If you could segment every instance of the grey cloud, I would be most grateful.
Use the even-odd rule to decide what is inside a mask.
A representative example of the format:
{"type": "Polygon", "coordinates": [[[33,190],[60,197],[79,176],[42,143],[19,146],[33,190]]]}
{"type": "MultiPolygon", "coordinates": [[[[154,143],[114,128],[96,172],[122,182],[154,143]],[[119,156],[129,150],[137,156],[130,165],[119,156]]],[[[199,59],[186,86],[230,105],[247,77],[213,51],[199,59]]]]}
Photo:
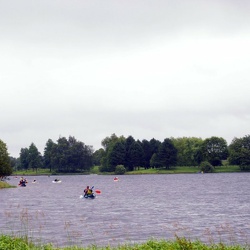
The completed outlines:
{"type": "Polygon", "coordinates": [[[239,32],[245,29],[249,30],[250,15],[249,17],[250,4],[248,2],[224,1],[151,1],[127,1],[123,4],[116,1],[106,1],[102,3],[97,1],[59,1],[44,1],[40,2],[28,1],[2,1],[0,4],[1,35],[2,39],[15,39],[37,43],[55,43],[59,46],[64,43],[80,44],[86,45],[117,44],[115,45],[137,42],[156,36],[169,36],[179,32],[197,30],[200,32],[223,33],[239,32]]]}
{"type": "Polygon", "coordinates": [[[161,140],[168,137],[195,136],[204,138],[214,135],[224,137],[230,142],[234,136],[244,136],[248,132],[250,121],[249,112],[249,81],[250,1],[206,0],[187,1],[183,0],[171,1],[160,0],[118,1],[113,0],[105,1],[88,0],[34,1],[0,1],[0,75],[1,87],[0,110],[1,114],[0,139],[6,142],[12,155],[18,156],[21,147],[28,147],[31,142],[35,143],[42,152],[45,144],[49,138],[57,140],[60,135],[66,137],[70,135],[97,149],[101,146],[101,139],[114,133],[126,136],[131,135],[138,139],[148,139],[155,138],[161,140]]]}

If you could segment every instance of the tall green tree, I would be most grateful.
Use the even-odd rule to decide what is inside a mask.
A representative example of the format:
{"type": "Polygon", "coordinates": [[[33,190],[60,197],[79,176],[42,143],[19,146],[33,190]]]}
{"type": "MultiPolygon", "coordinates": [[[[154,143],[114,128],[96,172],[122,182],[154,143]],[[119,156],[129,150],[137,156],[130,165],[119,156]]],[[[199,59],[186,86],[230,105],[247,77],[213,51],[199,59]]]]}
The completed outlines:
{"type": "Polygon", "coordinates": [[[21,148],[20,153],[20,157],[19,155],[20,161],[20,169],[23,170],[27,170],[29,167],[29,149],[27,148],[21,148]]]}
{"type": "Polygon", "coordinates": [[[229,159],[229,163],[232,164],[239,165],[241,170],[244,171],[250,171],[250,135],[247,135],[242,138],[234,138],[232,142],[229,146],[229,150],[230,154],[229,159]]]}
{"type": "Polygon", "coordinates": [[[103,147],[105,151],[107,151],[109,146],[110,146],[119,140],[119,137],[115,135],[117,134],[114,133],[110,135],[112,136],[108,137],[108,136],[103,139],[101,143],[101,144],[103,147]]]}
{"type": "Polygon", "coordinates": [[[222,160],[223,160],[227,159],[228,155],[228,149],[226,140],[221,137],[217,137],[213,136],[213,137],[205,139],[202,144],[202,146],[201,146],[204,159],[211,163],[214,166],[221,166],[222,164],[222,160]]]}
{"type": "Polygon", "coordinates": [[[11,156],[8,158],[10,158],[10,162],[12,170],[16,171],[18,168],[19,159],[11,156]]]}
{"type": "Polygon", "coordinates": [[[44,150],[44,157],[43,155],[44,163],[44,168],[50,169],[50,173],[51,172],[53,167],[52,163],[53,153],[53,148],[56,147],[56,143],[54,143],[52,139],[48,139],[48,141],[46,143],[44,150]]]}
{"type": "Polygon", "coordinates": [[[130,147],[129,148],[128,156],[130,160],[130,169],[128,170],[135,170],[137,166],[139,168],[143,162],[144,153],[141,145],[138,141],[134,141],[130,147]]]}
{"type": "Polygon", "coordinates": [[[76,172],[82,168],[82,164],[84,164],[83,157],[82,159],[83,153],[83,149],[84,145],[83,145],[75,139],[75,137],[70,136],[68,140],[69,144],[69,148],[68,171],[71,172],[76,172]]]}
{"type": "Polygon", "coordinates": [[[159,148],[159,150],[157,154],[158,156],[158,161],[161,166],[167,169],[170,169],[171,166],[175,166],[177,161],[177,150],[174,145],[170,138],[166,138],[162,143],[159,148]]]}
{"type": "Polygon", "coordinates": [[[61,137],[57,140],[57,144],[54,148],[53,146],[53,151],[52,164],[56,172],[69,172],[69,166],[68,162],[69,158],[69,143],[66,137],[61,137]]]}
{"type": "Polygon", "coordinates": [[[12,172],[12,170],[9,156],[7,148],[7,146],[0,138],[0,176],[2,176],[2,177],[10,175],[12,172]]]}
{"type": "Polygon", "coordinates": [[[154,153],[151,158],[150,161],[150,167],[153,168],[160,168],[161,167],[161,163],[159,162],[159,158],[157,153],[154,153]]]}
{"type": "Polygon", "coordinates": [[[51,145],[51,154],[49,154],[51,161],[50,163],[54,171],[59,172],[71,173],[89,171],[93,164],[92,162],[93,148],[84,144],[83,142],[77,140],[70,135],[68,141],[66,137],[61,137],[57,140],[57,144],[52,144],[50,141],[49,145],[51,145]]]}
{"type": "MultiPolygon", "coordinates": [[[[115,150],[116,152],[118,146],[114,147],[117,142],[124,143],[126,139],[124,138],[126,137],[122,136],[119,137],[114,134],[113,133],[110,137],[106,137],[106,138],[102,140],[102,145],[104,149],[104,154],[101,160],[101,164],[100,168],[99,168],[101,172],[112,172],[114,171],[114,167],[116,167],[116,165],[125,165],[124,162],[124,158],[122,162],[123,163],[119,163],[114,166],[115,162],[116,162],[115,157],[115,152],[112,151],[115,150]]],[[[119,157],[120,156],[116,157],[119,158],[119,157]]]]}
{"type": "Polygon", "coordinates": [[[144,155],[143,160],[143,166],[145,169],[149,169],[150,167],[150,160],[152,156],[152,152],[150,142],[144,139],[141,144],[142,144],[143,154],[144,155]]]}
{"type": "Polygon", "coordinates": [[[156,138],[152,138],[149,142],[150,143],[151,151],[151,155],[153,155],[153,154],[158,152],[160,145],[161,147],[161,142],[160,141],[155,139],[156,138]]]}
{"type": "Polygon", "coordinates": [[[108,159],[108,171],[110,172],[114,172],[117,165],[124,165],[125,161],[126,151],[125,144],[124,140],[120,140],[115,143],[108,153],[107,157],[108,159]]]}
{"type": "Polygon", "coordinates": [[[37,171],[38,168],[42,168],[43,165],[41,153],[38,150],[34,143],[31,143],[31,144],[28,150],[28,156],[29,168],[33,168],[32,169],[37,171]]]}
{"type": "Polygon", "coordinates": [[[101,159],[105,156],[105,152],[103,148],[101,148],[97,150],[93,153],[93,164],[97,166],[100,166],[101,164],[101,159]]]}
{"type": "Polygon", "coordinates": [[[70,136],[69,139],[69,153],[70,151],[69,158],[69,164],[70,172],[79,172],[90,170],[90,169],[93,165],[92,154],[93,156],[93,148],[90,146],[85,145],[83,142],[79,141],[77,141],[74,137],[70,136]]]}
{"type": "Polygon", "coordinates": [[[130,148],[135,141],[135,140],[131,135],[127,137],[125,141],[125,149],[126,153],[124,165],[125,167],[128,171],[132,171],[133,169],[132,163],[131,160],[132,160],[129,154],[130,150],[130,148]]]}
{"type": "Polygon", "coordinates": [[[228,161],[229,159],[229,164],[234,165],[240,165],[241,161],[241,151],[243,143],[243,139],[241,138],[234,138],[229,146],[229,156],[228,161]]]}
{"type": "Polygon", "coordinates": [[[201,148],[201,146],[203,141],[201,138],[191,137],[183,137],[179,138],[171,138],[172,141],[174,145],[178,152],[177,155],[177,165],[180,166],[197,166],[202,160],[202,159],[201,155],[199,155],[201,148]]]}

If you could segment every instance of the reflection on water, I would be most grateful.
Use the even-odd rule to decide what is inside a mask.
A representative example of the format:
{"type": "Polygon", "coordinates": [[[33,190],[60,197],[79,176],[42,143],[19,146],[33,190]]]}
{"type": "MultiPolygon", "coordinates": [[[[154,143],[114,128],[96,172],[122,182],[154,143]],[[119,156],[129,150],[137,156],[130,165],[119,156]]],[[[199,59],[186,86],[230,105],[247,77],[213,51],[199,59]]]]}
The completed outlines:
{"type": "MultiPolygon", "coordinates": [[[[173,239],[175,235],[182,236],[192,239],[199,239],[205,242],[219,242],[249,244],[250,226],[250,173],[231,173],[229,174],[196,174],[120,176],[117,182],[113,181],[114,176],[85,175],[77,176],[56,176],[63,181],[59,183],[52,183],[54,177],[41,176],[27,177],[29,182],[26,187],[0,190],[0,233],[5,233],[19,235],[28,235],[35,241],[45,243],[52,242],[55,246],[78,245],[117,245],[121,243],[130,243],[146,241],[151,238],[162,239],[173,239]],[[88,199],[79,199],[86,185],[92,186],[101,191],[94,200],[88,199]],[[32,179],[36,179],[36,183],[32,183],[32,179]]],[[[18,185],[18,179],[11,177],[10,184],[18,185]]]]}

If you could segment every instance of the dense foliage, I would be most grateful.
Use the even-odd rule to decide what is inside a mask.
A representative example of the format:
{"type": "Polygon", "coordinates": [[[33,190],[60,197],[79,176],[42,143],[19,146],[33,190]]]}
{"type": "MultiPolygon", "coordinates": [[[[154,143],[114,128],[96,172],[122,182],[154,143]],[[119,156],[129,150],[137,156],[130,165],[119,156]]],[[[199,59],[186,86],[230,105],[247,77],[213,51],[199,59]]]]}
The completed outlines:
{"type": "Polygon", "coordinates": [[[208,173],[210,173],[214,172],[214,167],[207,161],[205,161],[200,164],[200,168],[201,172],[208,173]]]}
{"type": "Polygon", "coordinates": [[[101,162],[101,166],[100,171],[111,172],[115,171],[116,165],[123,165],[127,171],[131,171],[135,170],[140,167],[144,167],[146,169],[150,167],[156,168],[161,167],[168,169],[171,167],[176,165],[177,159],[177,150],[173,144],[171,139],[165,139],[162,143],[154,139],[150,140],[151,141],[143,140],[141,143],[138,139],[137,142],[131,135],[127,138],[122,137],[118,137],[114,134],[112,134],[111,137],[107,137],[103,140],[102,144],[105,148],[101,162]]]}
{"type": "Polygon", "coordinates": [[[9,155],[7,150],[7,146],[1,139],[0,141],[0,177],[2,177],[10,175],[12,173],[12,169],[9,155]]]}
{"type": "MultiPolygon", "coordinates": [[[[143,139],[142,141],[134,139],[131,135],[126,138],[123,136],[118,136],[113,134],[104,138],[101,143],[102,147],[94,152],[92,146],[88,146],[71,136],[69,138],[61,137],[55,143],[50,139],[46,142],[43,157],[33,142],[28,148],[22,148],[20,151],[20,157],[16,159],[2,154],[0,160],[5,162],[1,164],[0,169],[4,166],[11,166],[4,169],[11,172],[11,167],[17,170],[23,170],[43,168],[49,169],[53,173],[74,173],[87,172],[94,166],[99,166],[100,172],[115,172],[117,166],[122,165],[126,171],[132,171],[143,168],[145,169],[173,169],[177,166],[183,166],[190,167],[195,166],[200,169],[205,168],[209,172],[213,171],[214,167],[221,167],[223,162],[227,162],[232,165],[237,165],[241,171],[250,171],[250,136],[248,135],[242,138],[234,138],[231,144],[228,146],[226,140],[220,137],[211,137],[204,140],[195,137],[167,138],[162,142],[153,138],[150,140],[143,139]],[[201,165],[202,162],[207,162],[205,166],[201,165]],[[212,167],[208,166],[209,163],[212,167]]],[[[6,152],[6,145],[2,142],[0,142],[1,150],[6,152]]]]}
{"type": "Polygon", "coordinates": [[[234,138],[232,142],[229,147],[229,160],[230,164],[232,164],[239,165],[242,171],[250,171],[250,135],[248,135],[242,138],[234,138]]]}
{"type": "Polygon", "coordinates": [[[70,136],[68,139],[64,137],[60,137],[57,141],[57,143],[53,142],[50,138],[47,142],[44,150],[44,154],[43,158],[34,143],[31,144],[29,148],[22,148],[20,154],[20,162],[17,169],[22,169],[26,170],[30,168],[36,169],[39,168],[49,168],[51,172],[56,173],[66,173],[70,172],[73,173],[89,171],[92,165],[92,159],[93,151],[92,147],[86,145],[82,142],[78,141],[73,137],[70,136]]]}
{"type": "Polygon", "coordinates": [[[120,175],[122,175],[126,173],[126,168],[122,165],[117,165],[115,169],[115,174],[120,175]]]}
{"type": "Polygon", "coordinates": [[[198,166],[202,160],[202,155],[201,148],[203,141],[201,138],[192,137],[188,138],[187,137],[184,137],[180,138],[171,138],[172,141],[178,152],[177,153],[177,165],[180,166],[198,166]]]}
{"type": "Polygon", "coordinates": [[[214,166],[221,166],[222,164],[222,160],[223,160],[227,159],[228,155],[228,149],[226,140],[222,138],[216,137],[212,137],[204,140],[201,146],[201,150],[203,155],[203,159],[208,161],[209,162],[214,166]]]}

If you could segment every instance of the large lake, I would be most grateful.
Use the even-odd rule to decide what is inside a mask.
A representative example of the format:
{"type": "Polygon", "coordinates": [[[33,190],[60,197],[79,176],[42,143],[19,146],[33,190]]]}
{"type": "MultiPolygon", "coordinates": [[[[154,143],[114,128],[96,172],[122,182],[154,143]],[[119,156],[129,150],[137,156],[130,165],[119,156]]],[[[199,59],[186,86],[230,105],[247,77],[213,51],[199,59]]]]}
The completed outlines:
{"type": "MultiPolygon", "coordinates": [[[[55,177],[42,176],[28,177],[28,186],[0,190],[0,233],[19,235],[27,235],[38,243],[51,243],[56,246],[62,246],[73,245],[86,246],[93,244],[100,246],[107,245],[117,245],[123,243],[139,243],[152,238],[159,239],[174,239],[176,235],[192,239],[199,239],[206,243],[217,242],[249,244],[250,226],[250,173],[226,173],[224,174],[187,174],[119,176],[118,183],[113,180],[114,176],[90,175],[64,176],[55,176],[61,179],[61,183],[52,183],[55,177]],[[86,185],[93,186],[102,192],[94,199],[79,199],[86,185]],[[34,179],[38,180],[36,184],[31,183],[34,179]]],[[[12,176],[8,183],[18,185],[19,179],[12,176]]]]}

